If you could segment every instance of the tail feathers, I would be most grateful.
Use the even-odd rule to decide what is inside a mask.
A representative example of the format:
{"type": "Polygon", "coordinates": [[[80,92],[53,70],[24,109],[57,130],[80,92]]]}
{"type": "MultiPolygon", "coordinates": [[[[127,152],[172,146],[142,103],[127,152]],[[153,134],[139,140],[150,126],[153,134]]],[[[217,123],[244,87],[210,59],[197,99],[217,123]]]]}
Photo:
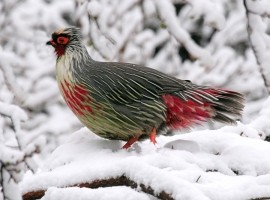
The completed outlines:
{"type": "Polygon", "coordinates": [[[195,96],[198,95],[196,98],[199,98],[204,103],[208,103],[211,107],[212,112],[211,119],[218,122],[230,124],[235,124],[237,119],[238,120],[241,116],[244,108],[244,97],[242,94],[232,91],[217,89],[201,88],[203,89],[198,89],[194,91],[195,96]],[[202,95],[200,95],[196,94],[198,93],[202,95]]]}
{"type": "Polygon", "coordinates": [[[213,120],[218,121],[223,123],[234,124],[235,124],[237,119],[238,120],[241,116],[244,108],[244,96],[241,94],[236,92],[223,90],[217,90],[218,94],[216,97],[218,98],[218,101],[212,103],[212,107],[215,115],[212,118],[213,120]]]}
{"type": "Polygon", "coordinates": [[[217,121],[223,123],[231,124],[235,124],[236,120],[240,118],[244,107],[244,96],[241,94],[236,92],[219,89],[215,89],[204,87],[199,87],[195,86],[184,91],[182,91],[172,94],[167,94],[162,96],[164,102],[167,108],[166,125],[172,129],[188,128],[203,121],[212,120],[217,121]]]}

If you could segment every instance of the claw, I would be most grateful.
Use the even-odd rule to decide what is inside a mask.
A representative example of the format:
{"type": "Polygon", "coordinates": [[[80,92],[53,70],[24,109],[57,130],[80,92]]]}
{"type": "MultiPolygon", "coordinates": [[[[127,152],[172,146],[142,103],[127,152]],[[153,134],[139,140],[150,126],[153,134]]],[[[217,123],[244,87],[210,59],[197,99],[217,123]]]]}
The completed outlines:
{"type": "MultiPolygon", "coordinates": [[[[127,149],[131,147],[139,138],[137,135],[136,137],[130,138],[125,144],[122,148],[123,149],[127,149]]],[[[155,145],[157,143],[156,138],[156,133],[157,135],[156,130],[156,128],[153,128],[152,132],[150,134],[149,138],[151,143],[153,143],[155,145]]]]}
{"type": "Polygon", "coordinates": [[[156,128],[153,128],[153,129],[149,137],[150,141],[151,142],[155,145],[157,143],[156,140],[156,128]]]}
{"type": "Polygon", "coordinates": [[[127,149],[139,139],[138,135],[137,137],[134,137],[128,140],[124,146],[123,145],[122,149],[127,149]]]}

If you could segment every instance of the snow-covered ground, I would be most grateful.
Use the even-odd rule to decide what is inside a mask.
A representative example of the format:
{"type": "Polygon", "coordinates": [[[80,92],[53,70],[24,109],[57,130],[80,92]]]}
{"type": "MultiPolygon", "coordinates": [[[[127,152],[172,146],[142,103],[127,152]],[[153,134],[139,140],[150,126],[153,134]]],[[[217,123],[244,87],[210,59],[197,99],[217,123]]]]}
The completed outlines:
{"type": "Polygon", "coordinates": [[[188,134],[180,134],[170,137],[161,136],[157,138],[158,143],[156,147],[148,141],[140,142],[128,151],[121,149],[121,141],[110,141],[99,138],[84,128],[72,135],[70,140],[56,149],[36,175],[27,174],[20,186],[24,194],[30,191],[47,190],[42,199],[84,199],[155,199],[153,195],[145,194],[140,186],[142,184],[153,189],[155,197],[164,192],[174,199],[189,199],[200,200],[209,199],[232,200],[252,199],[266,197],[270,197],[270,146],[268,142],[262,140],[254,134],[252,138],[242,136],[251,133],[251,128],[240,124],[236,127],[225,127],[218,130],[209,130],[192,132],[188,134]],[[122,186],[92,189],[80,189],[75,185],[83,183],[89,183],[99,180],[107,180],[124,176],[137,184],[134,191],[123,184],[122,186]]]}

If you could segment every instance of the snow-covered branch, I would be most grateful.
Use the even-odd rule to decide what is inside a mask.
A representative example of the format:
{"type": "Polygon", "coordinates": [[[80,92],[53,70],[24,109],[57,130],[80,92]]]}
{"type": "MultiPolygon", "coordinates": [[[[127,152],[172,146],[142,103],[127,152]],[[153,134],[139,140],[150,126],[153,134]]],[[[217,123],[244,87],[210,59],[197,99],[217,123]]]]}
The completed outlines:
{"type": "MultiPolygon", "coordinates": [[[[68,186],[64,186],[64,188],[75,188],[73,187],[82,188],[89,188],[93,189],[105,187],[125,186],[129,187],[133,189],[138,189],[139,187],[141,191],[148,194],[152,195],[157,198],[161,200],[174,200],[174,198],[172,198],[170,194],[165,191],[156,191],[150,186],[152,185],[145,185],[141,183],[137,183],[136,181],[132,180],[128,177],[125,175],[121,175],[123,176],[109,178],[105,179],[100,179],[92,181],[86,181],[83,183],[79,183],[74,185],[68,186]]],[[[23,195],[23,200],[28,200],[39,199],[43,197],[47,191],[48,190],[37,190],[33,191],[30,191],[24,194],[23,195]]],[[[62,189],[60,188],[55,189],[60,191],[62,189]]]]}
{"type": "Polygon", "coordinates": [[[225,26],[225,22],[224,9],[221,4],[216,2],[217,1],[205,0],[173,0],[174,3],[178,3],[187,4],[191,6],[191,10],[189,12],[189,16],[192,18],[199,19],[197,18],[203,17],[204,19],[204,23],[218,30],[220,30],[225,26]]]}
{"type": "Polygon", "coordinates": [[[4,62],[9,59],[4,59],[3,56],[4,56],[2,51],[0,48],[0,54],[3,60],[0,60],[0,70],[1,70],[3,74],[4,80],[9,90],[13,92],[15,99],[19,104],[23,104],[25,99],[25,95],[22,90],[17,83],[15,77],[14,78],[14,74],[12,71],[12,67],[8,62],[4,62]]]}
{"type": "Polygon", "coordinates": [[[267,0],[244,0],[244,5],[247,11],[248,12],[253,14],[262,16],[263,17],[270,17],[270,2],[267,0]]]}
{"type": "Polygon", "coordinates": [[[269,44],[270,39],[269,35],[266,33],[267,27],[266,23],[265,23],[260,15],[266,16],[270,16],[270,15],[266,13],[270,13],[270,6],[269,2],[264,1],[260,1],[244,0],[244,5],[246,10],[247,24],[247,29],[249,41],[250,44],[254,54],[256,58],[257,64],[259,68],[260,73],[263,80],[268,93],[269,95],[270,93],[270,79],[268,78],[270,74],[269,65],[270,61],[269,57],[270,51],[270,42],[269,44]]]}
{"type": "Polygon", "coordinates": [[[21,187],[25,200],[39,198],[44,195],[43,199],[65,197],[65,199],[73,199],[67,194],[79,195],[82,199],[95,195],[95,199],[119,199],[119,192],[124,191],[121,195],[128,196],[140,193],[144,199],[149,199],[145,193],[153,195],[160,199],[190,199],[194,200],[221,199],[235,199],[238,195],[243,199],[255,199],[270,197],[268,174],[270,167],[269,155],[270,151],[269,143],[262,140],[240,136],[240,133],[251,131],[246,127],[240,125],[236,127],[229,126],[218,130],[209,131],[209,130],[194,132],[187,134],[179,134],[172,137],[158,137],[159,148],[150,145],[148,141],[140,143],[138,147],[127,152],[120,149],[121,145],[119,141],[111,141],[96,137],[89,131],[83,129],[73,134],[69,141],[55,150],[45,165],[38,174],[30,176],[23,180],[21,187]],[[134,189],[123,191],[124,186],[134,189]],[[115,192],[110,193],[112,188],[116,188],[115,192]],[[110,196],[103,195],[109,192],[110,196]],[[245,186],[246,190],[240,190],[245,186]]]}
{"type": "MultiPolygon", "coordinates": [[[[27,120],[27,115],[22,109],[15,105],[12,105],[0,102],[0,115],[7,117],[11,119],[11,125],[14,132],[14,144],[7,144],[5,140],[0,139],[0,170],[1,194],[3,196],[3,200],[8,200],[6,199],[15,200],[20,199],[20,195],[17,184],[21,179],[25,170],[30,170],[34,171],[33,166],[34,166],[31,159],[35,153],[39,153],[40,149],[40,145],[34,141],[31,145],[26,145],[25,141],[22,137],[21,128],[21,122],[27,120]],[[10,193],[11,190],[14,193],[10,193]]],[[[4,138],[4,133],[0,133],[0,138],[4,138]]],[[[5,127],[1,127],[2,130],[7,131],[5,127]]]]}
{"type": "Polygon", "coordinates": [[[211,56],[210,52],[196,44],[191,38],[187,31],[180,26],[179,22],[175,13],[174,7],[172,5],[169,1],[158,0],[156,1],[155,1],[159,15],[167,27],[170,33],[178,42],[184,46],[191,55],[193,58],[198,59],[202,62],[202,64],[208,67],[214,66],[214,62],[211,56]]]}

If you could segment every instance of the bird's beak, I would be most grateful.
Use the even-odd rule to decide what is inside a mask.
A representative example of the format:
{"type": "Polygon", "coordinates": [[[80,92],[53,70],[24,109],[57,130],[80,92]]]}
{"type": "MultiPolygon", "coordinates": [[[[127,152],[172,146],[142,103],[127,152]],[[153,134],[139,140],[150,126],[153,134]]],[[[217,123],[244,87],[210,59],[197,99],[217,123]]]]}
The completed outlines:
{"type": "Polygon", "coordinates": [[[50,45],[54,47],[56,44],[53,40],[51,40],[47,42],[46,45],[50,45]]]}

